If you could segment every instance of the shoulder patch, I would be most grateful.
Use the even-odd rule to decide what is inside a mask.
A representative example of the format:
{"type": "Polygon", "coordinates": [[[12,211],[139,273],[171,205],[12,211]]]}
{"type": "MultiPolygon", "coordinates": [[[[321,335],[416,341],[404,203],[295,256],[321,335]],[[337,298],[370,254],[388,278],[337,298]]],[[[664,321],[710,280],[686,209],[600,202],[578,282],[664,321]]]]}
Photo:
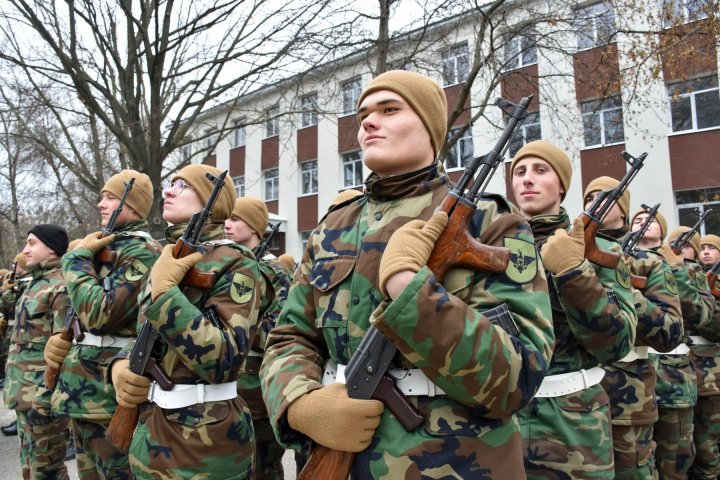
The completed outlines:
{"type": "Polygon", "coordinates": [[[532,281],[536,276],[538,267],[537,252],[533,243],[525,240],[515,238],[505,237],[503,240],[504,245],[510,252],[510,259],[505,273],[508,278],[515,283],[522,284],[532,281]]]}
{"type": "Polygon", "coordinates": [[[238,304],[242,304],[246,303],[251,299],[255,284],[255,280],[249,276],[241,273],[235,273],[232,280],[231,289],[231,297],[234,302],[238,304]]]}
{"type": "Polygon", "coordinates": [[[709,284],[705,273],[697,269],[694,273],[694,282],[697,289],[702,291],[709,290],[709,284]]]}
{"type": "Polygon", "coordinates": [[[672,272],[666,271],[665,274],[665,279],[666,287],[669,292],[674,295],[678,295],[678,288],[676,280],[672,272]]]}
{"type": "Polygon", "coordinates": [[[631,276],[629,268],[627,264],[621,258],[617,265],[616,270],[616,280],[622,287],[626,289],[630,289],[631,285],[631,276]]]}
{"type": "Polygon", "coordinates": [[[132,263],[127,269],[125,273],[125,278],[129,281],[133,282],[137,281],[141,279],[145,276],[149,269],[149,268],[138,259],[135,259],[132,263]]]}

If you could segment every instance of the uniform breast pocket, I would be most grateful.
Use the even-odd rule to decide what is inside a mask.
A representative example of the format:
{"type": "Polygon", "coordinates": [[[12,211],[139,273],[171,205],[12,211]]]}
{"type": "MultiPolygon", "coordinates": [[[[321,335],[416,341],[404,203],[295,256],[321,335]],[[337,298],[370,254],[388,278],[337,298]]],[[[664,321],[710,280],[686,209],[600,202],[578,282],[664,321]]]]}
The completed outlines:
{"type": "Polygon", "coordinates": [[[322,328],[337,328],[343,326],[348,316],[351,293],[351,275],[355,267],[356,257],[352,256],[338,256],[327,258],[317,259],[313,267],[310,282],[313,287],[313,292],[316,310],[316,326],[322,328]]]}

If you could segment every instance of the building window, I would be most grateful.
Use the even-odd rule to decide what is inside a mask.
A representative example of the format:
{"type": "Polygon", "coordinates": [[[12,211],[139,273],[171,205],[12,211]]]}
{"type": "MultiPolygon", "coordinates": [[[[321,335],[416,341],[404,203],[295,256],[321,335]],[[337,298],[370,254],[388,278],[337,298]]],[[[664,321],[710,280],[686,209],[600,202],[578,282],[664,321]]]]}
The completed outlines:
{"type": "Polygon", "coordinates": [[[279,107],[275,106],[265,111],[265,116],[266,138],[268,138],[279,135],[279,107]]]}
{"type": "Polygon", "coordinates": [[[181,153],[183,161],[189,161],[193,154],[193,148],[192,143],[189,143],[181,147],[181,153]]]}
{"type": "Polygon", "coordinates": [[[264,172],[264,201],[271,201],[278,200],[279,196],[279,173],[277,168],[273,168],[264,172]]]}
{"type": "MultiPolygon", "coordinates": [[[[680,191],[675,192],[675,197],[677,205],[679,221],[681,226],[693,227],[704,212],[711,209],[716,211],[720,210],[720,188],[701,189],[680,191]]],[[[715,214],[711,214],[706,217],[704,224],[700,227],[700,234],[705,235],[710,233],[717,234],[720,230],[720,215],[715,214]]]]}
{"type": "Polygon", "coordinates": [[[361,78],[357,77],[343,83],[341,87],[342,91],[342,111],[343,115],[348,115],[354,113],[357,107],[357,103],[361,94],[361,78]]]}
{"type": "MultiPolygon", "coordinates": [[[[474,150],[472,136],[469,128],[464,132],[462,137],[454,144],[448,153],[445,162],[445,166],[447,170],[463,168],[467,165],[472,158],[474,150]]],[[[458,129],[453,129],[448,136],[448,138],[455,134],[458,129]]]]}
{"type": "MultiPolygon", "coordinates": [[[[301,241],[301,249],[303,253],[306,250],[309,239],[312,232],[313,231],[302,231],[301,233],[300,231],[301,241]]],[[[301,256],[302,258],[302,253],[301,256]]]]}
{"type": "Polygon", "coordinates": [[[510,158],[514,157],[518,150],[531,141],[540,140],[541,138],[541,132],[540,115],[539,110],[535,112],[529,112],[511,142],[508,148],[508,153],[510,158]]]}
{"type": "Polygon", "coordinates": [[[720,126],[720,96],[717,75],[713,75],[674,84],[668,86],[672,127],[673,132],[688,130],[695,130],[720,126]]]}
{"type": "Polygon", "coordinates": [[[233,177],[233,182],[235,186],[236,195],[238,198],[246,196],[245,195],[245,177],[243,176],[236,176],[238,177],[233,177]]]}
{"type": "Polygon", "coordinates": [[[317,94],[311,94],[303,97],[301,100],[301,125],[303,128],[318,124],[318,108],[317,106],[318,98],[317,94]]]}
{"type": "Polygon", "coordinates": [[[663,8],[663,22],[665,27],[686,23],[707,18],[709,13],[713,7],[711,6],[712,2],[705,0],[662,0],[663,8]]]}
{"type": "Polygon", "coordinates": [[[450,48],[443,52],[442,56],[443,74],[444,86],[459,84],[463,82],[467,79],[469,71],[469,55],[467,42],[450,48]]]}
{"type": "Polygon", "coordinates": [[[362,185],[363,181],[362,165],[363,167],[362,157],[360,152],[352,152],[343,154],[343,187],[354,187],[362,185]]]}
{"type": "Polygon", "coordinates": [[[530,33],[515,36],[509,39],[505,45],[505,68],[508,70],[519,68],[537,63],[537,51],[536,40],[534,34],[530,33]]]}
{"type": "Polygon", "coordinates": [[[205,130],[205,146],[209,151],[211,155],[216,153],[216,149],[218,141],[218,133],[216,128],[210,128],[205,130]]]}
{"type": "Polygon", "coordinates": [[[601,100],[593,101],[581,103],[581,108],[585,147],[600,145],[606,145],[624,142],[624,128],[622,108],[622,102],[620,96],[614,96],[601,100]]]}
{"type": "Polygon", "coordinates": [[[301,192],[303,195],[310,194],[314,194],[318,192],[318,168],[317,161],[310,161],[301,163],[301,192]]]}
{"type": "Polygon", "coordinates": [[[234,129],[232,135],[233,148],[241,147],[246,145],[246,132],[244,123],[246,119],[237,119],[233,121],[234,129]]]}
{"type": "Polygon", "coordinates": [[[616,32],[615,26],[613,5],[609,3],[597,3],[587,7],[576,10],[576,25],[578,49],[583,50],[592,48],[609,43],[616,32]]]}

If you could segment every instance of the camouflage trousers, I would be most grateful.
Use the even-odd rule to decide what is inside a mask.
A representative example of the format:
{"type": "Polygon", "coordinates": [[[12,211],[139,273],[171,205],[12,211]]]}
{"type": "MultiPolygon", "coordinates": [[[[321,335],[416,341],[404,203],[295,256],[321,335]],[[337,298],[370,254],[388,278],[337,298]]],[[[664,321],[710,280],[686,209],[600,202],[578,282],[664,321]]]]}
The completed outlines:
{"type": "Polygon", "coordinates": [[[582,391],[559,397],[533,399],[530,404],[517,414],[524,443],[525,467],[528,479],[614,479],[614,466],[612,440],[610,422],[609,398],[603,388],[598,384],[582,391]]]}
{"type": "Polygon", "coordinates": [[[615,464],[615,480],[658,480],[658,475],[655,465],[654,455],[655,445],[653,438],[653,424],[639,425],[618,425],[613,424],[612,429],[614,460],[615,464]]]}
{"type": "Polygon", "coordinates": [[[718,478],[720,474],[720,454],[717,443],[720,439],[720,396],[704,396],[699,398],[694,412],[694,442],[696,453],[694,461],[690,469],[689,478],[696,480],[709,480],[718,478]]]}
{"type": "Polygon", "coordinates": [[[131,473],[128,456],[117,449],[105,439],[105,433],[109,424],[110,420],[89,421],[81,419],[72,419],[71,423],[76,451],[79,479],[84,480],[103,480],[110,479],[125,480],[131,478],[131,473]]]}
{"type": "Polygon", "coordinates": [[[685,479],[695,456],[695,449],[693,441],[693,428],[694,407],[671,409],[659,407],[659,420],[654,427],[654,439],[657,445],[655,453],[656,466],[661,480],[679,479],[685,479]]]}
{"type": "Polygon", "coordinates": [[[18,435],[20,444],[20,457],[23,479],[28,480],[60,480],[69,478],[65,463],[69,434],[68,429],[69,419],[61,417],[54,417],[43,415],[34,410],[16,411],[18,435]]]}
{"type": "Polygon", "coordinates": [[[253,425],[255,432],[256,449],[255,466],[253,473],[250,478],[254,480],[284,480],[284,473],[282,459],[285,449],[277,443],[272,428],[268,419],[257,419],[253,418],[253,425]]]}

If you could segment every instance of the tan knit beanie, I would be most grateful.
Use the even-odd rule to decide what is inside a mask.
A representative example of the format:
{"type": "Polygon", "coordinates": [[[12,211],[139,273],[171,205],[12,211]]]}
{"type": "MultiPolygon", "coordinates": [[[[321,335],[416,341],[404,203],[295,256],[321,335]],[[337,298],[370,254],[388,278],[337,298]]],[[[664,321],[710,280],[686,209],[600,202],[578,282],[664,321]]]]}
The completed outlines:
{"type": "Polygon", "coordinates": [[[25,255],[22,253],[18,253],[20,254],[17,254],[14,260],[21,269],[26,270],[27,268],[27,261],[25,255]]]}
{"type": "Polygon", "coordinates": [[[267,229],[269,218],[268,210],[265,202],[255,197],[247,196],[239,198],[235,201],[235,206],[232,211],[232,215],[237,217],[245,222],[257,233],[259,238],[262,238],[267,229]]]}
{"type": "Polygon", "coordinates": [[[713,246],[720,251],[720,237],[716,235],[712,234],[708,234],[708,235],[703,236],[700,241],[701,245],[707,244],[713,246]]]}
{"type": "MultiPolygon", "coordinates": [[[[661,234],[661,240],[664,239],[667,233],[667,227],[668,229],[667,221],[663,214],[658,210],[656,217],[657,222],[660,226],[661,234]]],[[[634,213],[630,220],[630,224],[632,224],[638,215],[644,213],[648,213],[647,210],[641,208],[634,213]]]]}
{"type": "MultiPolygon", "coordinates": [[[[171,181],[178,179],[182,179],[193,188],[204,205],[207,201],[215,185],[205,176],[206,172],[218,177],[222,172],[216,168],[208,165],[197,164],[193,164],[185,167],[172,177],[171,181]]],[[[236,199],[235,187],[231,177],[227,175],[224,180],[224,185],[213,207],[212,211],[211,220],[223,221],[231,216],[233,207],[236,199]]]]}
{"type": "MultiPolygon", "coordinates": [[[[668,245],[669,244],[676,240],[681,234],[690,230],[690,227],[684,226],[680,226],[669,233],[667,241],[668,245]]],[[[695,251],[697,257],[700,253],[701,247],[701,239],[699,234],[695,233],[691,238],[688,243],[695,251]]]]}
{"type": "Polygon", "coordinates": [[[130,207],[142,218],[146,218],[152,206],[154,196],[152,184],[149,178],[146,174],[132,170],[122,170],[110,178],[103,187],[101,191],[108,191],[118,198],[122,198],[125,191],[125,187],[124,183],[135,177],[135,180],[126,200],[126,205],[130,207]]]}
{"type": "Polygon", "coordinates": [[[548,163],[553,169],[559,178],[562,187],[564,192],[561,198],[564,199],[569,188],[572,175],[572,164],[567,154],[556,146],[544,140],[537,140],[529,143],[522,147],[516,154],[511,164],[510,172],[511,176],[517,162],[524,158],[532,156],[538,157],[548,163]]]}
{"type": "MultiPolygon", "coordinates": [[[[603,176],[595,179],[589,184],[585,190],[583,198],[587,198],[590,193],[597,191],[609,190],[616,187],[621,182],[611,177],[607,176],[603,176]]],[[[630,191],[626,189],[622,196],[619,198],[617,203],[624,214],[626,219],[629,219],[630,191]]]]}
{"type": "Polygon", "coordinates": [[[292,255],[286,253],[281,255],[277,259],[277,263],[285,270],[290,273],[294,272],[295,265],[295,261],[292,255]]]}
{"type": "Polygon", "coordinates": [[[381,90],[393,91],[402,97],[411,107],[420,118],[429,134],[435,157],[446,138],[448,114],[447,113],[447,100],[444,90],[433,80],[426,76],[414,72],[399,70],[392,70],[377,76],[363,91],[358,101],[358,108],[368,94],[381,90]]]}

